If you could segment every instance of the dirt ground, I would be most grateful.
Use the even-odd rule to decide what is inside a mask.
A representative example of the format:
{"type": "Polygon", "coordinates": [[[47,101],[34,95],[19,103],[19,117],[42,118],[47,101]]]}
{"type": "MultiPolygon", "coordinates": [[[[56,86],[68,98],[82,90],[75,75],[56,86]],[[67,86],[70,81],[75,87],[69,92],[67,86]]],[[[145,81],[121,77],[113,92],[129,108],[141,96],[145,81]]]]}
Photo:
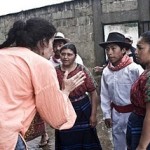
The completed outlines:
{"type": "MultiPolygon", "coordinates": [[[[99,108],[98,107],[97,120],[98,118],[97,130],[98,136],[100,140],[103,150],[112,150],[112,146],[109,136],[110,138],[110,135],[107,129],[104,124],[103,120],[102,119],[102,114],[99,108]]],[[[55,150],[54,147],[54,129],[53,129],[48,126],[47,125],[47,129],[50,139],[50,141],[48,145],[42,148],[38,148],[38,144],[40,140],[40,137],[33,140],[27,143],[28,147],[29,150],[55,150]]]]}

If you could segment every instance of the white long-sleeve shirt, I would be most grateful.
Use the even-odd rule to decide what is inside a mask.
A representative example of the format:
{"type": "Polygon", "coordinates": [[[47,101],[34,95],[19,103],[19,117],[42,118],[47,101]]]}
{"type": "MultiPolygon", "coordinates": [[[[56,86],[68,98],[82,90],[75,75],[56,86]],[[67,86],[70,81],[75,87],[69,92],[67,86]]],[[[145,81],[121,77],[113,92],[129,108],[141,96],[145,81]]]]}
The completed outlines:
{"type": "Polygon", "coordinates": [[[114,71],[110,70],[107,66],[103,71],[101,81],[101,90],[100,94],[101,100],[101,107],[103,114],[104,119],[109,118],[111,118],[111,105],[110,107],[111,102],[112,102],[117,105],[122,106],[126,105],[131,104],[130,99],[130,91],[131,87],[134,82],[144,70],[143,69],[141,66],[133,62],[134,63],[132,63],[126,67],[118,71],[114,71]]]}

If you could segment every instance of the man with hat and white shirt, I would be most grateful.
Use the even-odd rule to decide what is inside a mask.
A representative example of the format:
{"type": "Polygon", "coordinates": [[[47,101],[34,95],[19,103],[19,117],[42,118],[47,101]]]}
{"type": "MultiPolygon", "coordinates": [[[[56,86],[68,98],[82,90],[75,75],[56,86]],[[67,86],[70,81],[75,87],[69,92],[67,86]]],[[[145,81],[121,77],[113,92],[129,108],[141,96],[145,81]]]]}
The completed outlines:
{"type": "MultiPolygon", "coordinates": [[[[54,66],[58,66],[61,62],[60,57],[60,48],[65,44],[71,41],[67,38],[65,38],[64,34],[60,32],[57,32],[57,33],[54,38],[53,48],[54,54],[50,59],[50,62],[52,62],[54,66]]],[[[79,64],[83,65],[83,62],[80,56],[77,54],[75,62],[79,64]]]]}
{"type": "Polygon", "coordinates": [[[112,128],[112,134],[113,140],[114,150],[127,150],[126,141],[126,130],[128,118],[131,112],[133,107],[130,100],[130,90],[133,83],[139,76],[143,71],[142,67],[131,60],[131,59],[126,53],[126,49],[130,47],[131,45],[125,41],[125,36],[117,32],[111,32],[108,36],[107,41],[105,42],[100,43],[99,45],[104,48],[108,57],[108,64],[104,69],[102,73],[101,82],[100,99],[101,97],[101,106],[106,127],[108,128],[112,128]]]}
{"type": "MultiPolygon", "coordinates": [[[[128,34],[125,34],[125,42],[129,43],[130,45],[131,46],[126,48],[126,53],[134,62],[139,64],[137,61],[136,56],[136,52],[135,54],[136,48],[132,46],[133,42],[133,38],[128,34]]],[[[106,64],[105,64],[102,66],[97,66],[93,68],[95,72],[102,72],[104,68],[107,64],[107,62],[106,60],[106,64]]],[[[144,68],[143,65],[142,67],[144,68]]]]}

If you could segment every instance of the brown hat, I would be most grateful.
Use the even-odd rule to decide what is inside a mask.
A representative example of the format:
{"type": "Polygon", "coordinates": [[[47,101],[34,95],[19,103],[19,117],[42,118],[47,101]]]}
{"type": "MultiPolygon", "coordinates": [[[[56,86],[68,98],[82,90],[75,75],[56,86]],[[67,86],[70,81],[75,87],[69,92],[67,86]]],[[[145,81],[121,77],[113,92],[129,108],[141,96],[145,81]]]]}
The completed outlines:
{"type": "Polygon", "coordinates": [[[68,43],[70,40],[67,38],[65,38],[64,34],[60,32],[57,32],[54,38],[54,42],[58,40],[64,41],[64,43],[68,43]]]}
{"type": "Polygon", "coordinates": [[[124,46],[126,48],[130,48],[131,46],[131,44],[127,43],[125,39],[125,36],[123,34],[116,32],[113,32],[109,33],[109,34],[106,42],[103,42],[99,44],[101,47],[106,48],[107,45],[112,43],[116,43],[116,44],[124,46]]]}

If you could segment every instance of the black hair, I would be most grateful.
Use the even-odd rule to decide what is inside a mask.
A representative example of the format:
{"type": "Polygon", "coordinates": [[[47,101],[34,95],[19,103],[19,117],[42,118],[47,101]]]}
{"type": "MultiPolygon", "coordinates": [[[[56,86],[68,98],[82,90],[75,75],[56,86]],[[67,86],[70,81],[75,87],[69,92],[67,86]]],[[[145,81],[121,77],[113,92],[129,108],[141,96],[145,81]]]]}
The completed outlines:
{"type": "Polygon", "coordinates": [[[61,47],[60,52],[60,54],[62,50],[67,49],[71,49],[69,50],[73,51],[74,54],[77,55],[77,51],[76,46],[72,43],[67,43],[61,47]]]}
{"type": "Polygon", "coordinates": [[[121,49],[122,50],[124,48],[129,48],[124,45],[125,44],[120,43],[116,43],[121,49]]]}
{"type": "Polygon", "coordinates": [[[53,44],[55,44],[57,42],[63,42],[65,44],[68,42],[66,40],[62,38],[63,39],[59,38],[61,39],[55,39],[54,37],[54,41],[53,44]]]}
{"type": "Polygon", "coordinates": [[[56,29],[51,23],[44,19],[40,18],[31,18],[25,22],[21,20],[14,22],[13,27],[9,30],[6,41],[0,45],[0,48],[8,47],[12,45],[14,45],[18,47],[24,47],[31,48],[31,50],[37,47],[37,43],[40,41],[41,42],[45,39],[47,42],[53,37],[56,32],[56,29]]]}
{"type": "Polygon", "coordinates": [[[150,44],[150,31],[147,31],[143,33],[139,36],[142,37],[145,42],[149,44],[150,44]]]}

